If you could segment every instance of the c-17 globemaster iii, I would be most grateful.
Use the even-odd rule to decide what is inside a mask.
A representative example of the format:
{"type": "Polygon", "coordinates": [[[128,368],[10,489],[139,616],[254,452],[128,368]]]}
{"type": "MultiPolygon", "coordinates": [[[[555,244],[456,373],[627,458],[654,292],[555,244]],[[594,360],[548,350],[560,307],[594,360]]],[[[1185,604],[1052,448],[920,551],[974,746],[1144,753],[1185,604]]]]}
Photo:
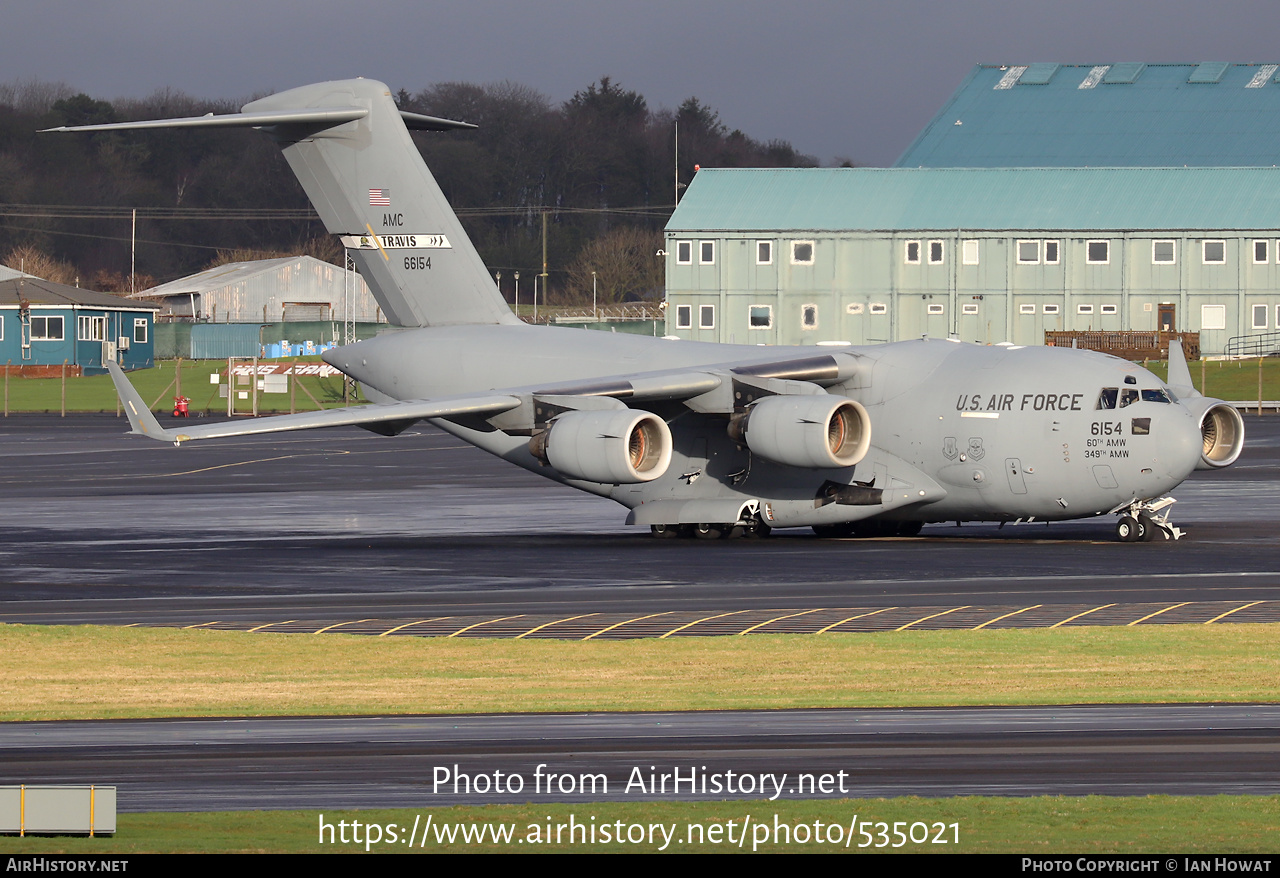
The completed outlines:
{"type": "Polygon", "coordinates": [[[116,365],[108,364],[135,433],[174,442],[347,424],[391,436],[423,419],[520,467],[623,504],[630,524],[649,525],[657,536],[765,535],[772,527],[812,527],[819,535],[914,535],[926,521],[1049,521],[1117,514],[1120,540],[1177,538],[1168,494],[1194,471],[1229,466],[1243,450],[1244,422],[1234,407],[1196,393],[1179,346],[1171,347],[1168,384],[1135,364],[1099,353],[1050,347],[982,346],[944,338],[833,348],[725,345],[526,325],[513,316],[410,138],[408,129],[445,130],[469,125],[400,111],[384,83],[358,79],[305,86],[252,102],[238,114],[55,129],[89,131],[171,127],[254,126],[277,142],[330,233],[341,235],[389,320],[405,328],[329,351],[323,359],[360,382],[374,404],[320,412],[170,429],[162,428],[116,365]]]}

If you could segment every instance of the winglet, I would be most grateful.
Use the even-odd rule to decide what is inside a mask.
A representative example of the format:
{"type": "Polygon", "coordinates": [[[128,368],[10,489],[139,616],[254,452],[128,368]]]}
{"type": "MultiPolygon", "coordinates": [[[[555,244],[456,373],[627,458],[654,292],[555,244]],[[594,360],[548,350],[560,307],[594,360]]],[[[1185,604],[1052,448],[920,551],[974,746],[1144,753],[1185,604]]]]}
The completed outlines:
{"type": "Polygon", "coordinates": [[[1195,390],[1180,339],[1170,339],[1168,355],[1168,373],[1166,383],[1178,398],[1188,398],[1198,397],[1202,394],[1195,390]]]}
{"type": "Polygon", "coordinates": [[[105,364],[114,384],[132,428],[131,433],[143,435],[160,440],[179,441],[178,434],[162,428],[139,394],[127,378],[120,366],[113,361],[104,358],[105,364]]]}

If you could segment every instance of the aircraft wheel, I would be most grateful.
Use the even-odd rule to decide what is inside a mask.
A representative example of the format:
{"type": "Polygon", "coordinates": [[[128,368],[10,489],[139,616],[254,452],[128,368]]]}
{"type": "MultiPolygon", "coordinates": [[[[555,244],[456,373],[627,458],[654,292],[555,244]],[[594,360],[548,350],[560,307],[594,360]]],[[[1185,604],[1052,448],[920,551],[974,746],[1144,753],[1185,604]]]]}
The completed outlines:
{"type": "Polygon", "coordinates": [[[713,539],[719,539],[723,536],[724,530],[722,526],[714,524],[704,523],[700,523],[693,526],[693,534],[695,538],[712,540],[713,539]]]}
{"type": "Polygon", "coordinates": [[[1169,539],[1169,534],[1155,522],[1153,518],[1145,513],[1141,513],[1138,519],[1140,526],[1143,530],[1142,541],[1159,541],[1169,539]]]}
{"type": "Polygon", "coordinates": [[[923,526],[923,522],[919,521],[908,521],[900,523],[898,530],[899,535],[907,537],[913,537],[919,535],[923,526]]]}
{"type": "Polygon", "coordinates": [[[651,526],[651,532],[654,537],[660,539],[671,539],[679,537],[680,533],[678,525],[662,524],[656,524],[651,526]]]}
{"type": "Polygon", "coordinates": [[[1116,529],[1118,538],[1124,542],[1133,542],[1141,540],[1143,536],[1143,530],[1139,521],[1132,516],[1126,514],[1120,517],[1116,529]]]}
{"type": "Polygon", "coordinates": [[[723,533],[723,538],[732,540],[741,538],[745,534],[746,530],[743,526],[737,525],[727,526],[723,533]]]}
{"type": "Polygon", "coordinates": [[[771,527],[763,522],[758,520],[746,527],[743,534],[747,538],[765,538],[769,536],[771,532],[771,527]]]}

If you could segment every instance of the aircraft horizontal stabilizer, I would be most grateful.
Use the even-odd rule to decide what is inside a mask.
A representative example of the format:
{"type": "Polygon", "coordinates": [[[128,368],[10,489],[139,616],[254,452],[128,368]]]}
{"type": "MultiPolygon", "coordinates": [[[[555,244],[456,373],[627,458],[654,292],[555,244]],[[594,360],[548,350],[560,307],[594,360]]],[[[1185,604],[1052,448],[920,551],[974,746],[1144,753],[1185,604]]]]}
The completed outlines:
{"type": "MultiPolygon", "coordinates": [[[[204,116],[78,126],[63,126],[44,130],[39,133],[114,131],[171,128],[268,127],[283,125],[295,125],[327,128],[365,118],[371,111],[363,107],[303,109],[215,115],[211,113],[204,116]]],[[[407,127],[413,130],[436,131],[478,128],[473,124],[402,111],[400,115],[407,127]]]]}
{"type": "Polygon", "coordinates": [[[519,406],[521,400],[509,395],[463,396],[434,400],[419,400],[380,405],[354,406],[320,412],[311,412],[187,427],[180,430],[166,429],[161,426],[118,365],[108,360],[107,366],[132,427],[131,432],[162,441],[171,441],[177,444],[187,441],[349,425],[361,426],[430,418],[441,418],[499,413],[519,406]]]}

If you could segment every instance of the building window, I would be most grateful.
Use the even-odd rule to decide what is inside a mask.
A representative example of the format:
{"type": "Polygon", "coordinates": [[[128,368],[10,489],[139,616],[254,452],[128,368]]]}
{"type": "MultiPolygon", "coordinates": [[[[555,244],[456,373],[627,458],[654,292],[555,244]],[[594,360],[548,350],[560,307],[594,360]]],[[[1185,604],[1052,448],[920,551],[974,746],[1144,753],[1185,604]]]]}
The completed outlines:
{"type": "Polygon", "coordinates": [[[715,263],[715,241],[700,241],[700,248],[699,265],[710,265],[715,263]]]}
{"type": "Polygon", "coordinates": [[[756,244],[757,249],[756,260],[756,265],[768,265],[772,264],[772,241],[757,241],[756,244]]]}
{"type": "Polygon", "coordinates": [[[1035,304],[1021,304],[1019,307],[1019,314],[1029,314],[1033,315],[1035,312],[1035,304]]]}
{"type": "Polygon", "coordinates": [[[692,305],[683,304],[676,307],[676,329],[689,329],[692,325],[692,305]]]}
{"type": "Polygon", "coordinates": [[[1226,328],[1226,306],[1221,304],[1215,305],[1202,305],[1201,330],[1222,330],[1226,328]]]}
{"type": "Polygon", "coordinates": [[[715,329],[715,305],[701,305],[699,309],[699,329],[715,329]]]}
{"type": "Polygon", "coordinates": [[[1040,260],[1040,242],[1021,240],[1017,242],[1017,262],[1020,264],[1039,264],[1040,260]]]}
{"type": "Polygon", "coordinates": [[[1269,262],[1269,244],[1268,240],[1253,240],[1253,262],[1256,264],[1265,264],[1269,262]]]}
{"type": "Polygon", "coordinates": [[[685,265],[692,264],[692,241],[679,241],[676,246],[677,258],[677,264],[685,265]]]}
{"type": "Polygon", "coordinates": [[[1083,315],[1092,315],[1094,312],[1094,308],[1093,304],[1078,304],[1077,313],[1083,315]]]}
{"type": "Polygon", "coordinates": [[[1102,315],[1114,315],[1118,313],[1118,307],[1113,304],[1103,304],[1100,309],[1102,315]]]}
{"type": "Polygon", "coordinates": [[[30,320],[30,340],[35,341],[62,341],[64,337],[64,318],[60,316],[32,316],[30,320]]]}
{"type": "Polygon", "coordinates": [[[1060,311],[1060,306],[1057,304],[1043,304],[1042,313],[1049,315],[1057,315],[1060,311]]]}
{"type": "Polygon", "coordinates": [[[875,315],[883,315],[887,314],[887,305],[883,303],[870,303],[870,314],[875,315]]]}
{"type": "Polygon", "coordinates": [[[905,244],[905,262],[908,264],[919,264],[921,260],[920,255],[920,241],[907,241],[905,244]]]}
{"type": "Polygon", "coordinates": [[[941,264],[944,260],[944,254],[943,241],[939,240],[934,240],[929,242],[929,264],[941,264]]]}
{"type": "Polygon", "coordinates": [[[1059,263],[1059,241],[1055,240],[1047,240],[1043,242],[1044,250],[1044,263],[1055,265],[1059,263]]]}
{"type": "Polygon", "coordinates": [[[812,265],[814,262],[814,241],[791,241],[791,264],[796,265],[812,265]]]}
{"type": "Polygon", "coordinates": [[[1175,261],[1175,242],[1171,240],[1157,240],[1152,242],[1152,264],[1173,264],[1175,261]]]}
{"type": "Polygon", "coordinates": [[[927,305],[927,313],[930,315],[939,315],[944,313],[944,305],[932,303],[927,305]]]}
{"type": "Polygon", "coordinates": [[[751,305],[749,309],[749,325],[750,329],[770,329],[772,326],[772,305],[751,305]]]}
{"type": "Polygon", "coordinates": [[[846,306],[846,313],[852,315],[861,315],[864,311],[864,307],[863,303],[851,303],[846,306]]]}
{"type": "Polygon", "coordinates": [[[1221,240],[1206,240],[1202,242],[1202,258],[1203,264],[1225,264],[1225,241],[1221,240]]]}
{"type": "Polygon", "coordinates": [[[134,322],[133,343],[144,344],[148,342],[148,322],[146,318],[135,318],[134,322]]]}
{"type": "Polygon", "coordinates": [[[1086,260],[1088,264],[1109,264],[1109,241],[1088,241],[1086,247],[1086,260]]]}
{"type": "Polygon", "coordinates": [[[802,328],[805,330],[812,330],[818,328],[818,309],[816,304],[806,304],[802,306],[802,328]]]}
{"type": "Polygon", "coordinates": [[[1252,329],[1268,329],[1268,306],[1264,304],[1255,304],[1252,308],[1252,329]]]}
{"type": "Polygon", "coordinates": [[[963,264],[968,265],[979,265],[979,241],[975,239],[968,239],[963,242],[962,257],[963,264]]]}
{"type": "Polygon", "coordinates": [[[977,315],[979,312],[979,306],[975,303],[964,303],[962,306],[962,314],[967,315],[977,315]]]}
{"type": "Polygon", "coordinates": [[[107,318],[103,316],[82,316],[77,316],[77,340],[82,341],[106,341],[106,330],[107,318]]]}

